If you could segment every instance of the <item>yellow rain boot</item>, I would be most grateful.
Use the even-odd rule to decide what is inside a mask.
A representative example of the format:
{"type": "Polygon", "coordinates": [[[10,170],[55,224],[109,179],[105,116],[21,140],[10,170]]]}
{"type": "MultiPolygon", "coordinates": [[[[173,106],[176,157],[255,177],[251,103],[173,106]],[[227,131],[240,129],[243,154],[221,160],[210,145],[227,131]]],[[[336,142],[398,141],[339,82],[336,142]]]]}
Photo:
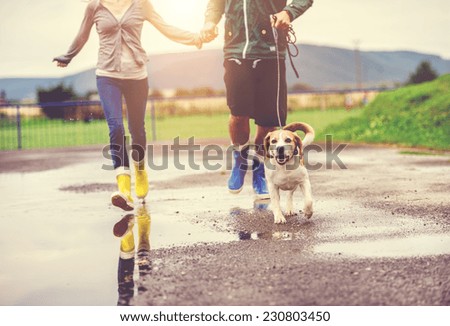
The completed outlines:
{"type": "Polygon", "coordinates": [[[131,196],[131,178],[129,170],[124,170],[126,169],[122,167],[115,170],[118,172],[116,177],[118,186],[118,191],[112,194],[111,199],[112,204],[117,207],[121,208],[126,211],[132,211],[134,208],[133,200],[131,196]]]}
{"type": "Polygon", "coordinates": [[[129,259],[134,258],[135,254],[135,250],[134,235],[132,229],[122,237],[120,245],[120,258],[125,259],[129,259]]]}
{"type": "Polygon", "coordinates": [[[145,169],[145,160],[143,160],[139,162],[133,161],[134,166],[135,170],[135,191],[136,195],[139,199],[143,199],[147,196],[149,188],[148,177],[147,173],[145,169]]]}

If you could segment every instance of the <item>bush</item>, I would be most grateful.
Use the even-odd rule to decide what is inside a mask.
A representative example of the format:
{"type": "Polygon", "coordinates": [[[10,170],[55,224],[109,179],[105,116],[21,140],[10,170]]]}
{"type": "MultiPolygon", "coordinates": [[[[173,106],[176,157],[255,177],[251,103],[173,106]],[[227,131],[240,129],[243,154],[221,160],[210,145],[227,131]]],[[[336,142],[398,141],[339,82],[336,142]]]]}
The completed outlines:
{"type": "Polygon", "coordinates": [[[41,105],[43,112],[48,118],[53,119],[63,119],[65,116],[65,106],[46,106],[45,103],[51,103],[62,102],[71,100],[75,100],[77,97],[72,87],[66,87],[62,82],[56,86],[45,89],[41,88],[37,89],[38,100],[41,105]]]}
{"type": "Polygon", "coordinates": [[[89,92],[83,97],[77,96],[72,87],[68,87],[61,83],[56,86],[45,89],[38,89],[38,99],[44,114],[51,119],[61,119],[73,121],[82,121],[89,122],[95,119],[104,119],[104,114],[100,105],[78,106],[56,105],[46,105],[46,103],[58,103],[67,101],[82,100],[88,100],[92,93],[93,92],[89,92]]]}

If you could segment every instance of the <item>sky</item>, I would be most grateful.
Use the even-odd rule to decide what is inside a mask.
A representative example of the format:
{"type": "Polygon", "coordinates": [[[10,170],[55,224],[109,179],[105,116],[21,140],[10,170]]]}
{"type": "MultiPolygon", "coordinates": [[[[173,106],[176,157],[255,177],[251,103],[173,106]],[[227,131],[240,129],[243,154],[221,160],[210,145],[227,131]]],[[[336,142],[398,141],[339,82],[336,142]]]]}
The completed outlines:
{"type": "MultiPolygon", "coordinates": [[[[351,48],[358,44],[361,50],[408,50],[437,55],[450,60],[450,0],[315,0],[313,6],[302,16],[293,23],[299,42],[303,43],[351,48]]],[[[94,67],[97,59],[98,37],[93,26],[90,39],[82,51],[67,68],[57,68],[51,59],[66,52],[78,30],[87,4],[85,0],[0,0],[0,77],[53,77],[69,75],[94,67]]],[[[178,27],[197,32],[202,28],[207,0],[151,0],[155,8],[167,22],[178,27]]],[[[193,47],[177,44],[166,39],[151,24],[146,23],[143,30],[142,43],[148,54],[175,52],[198,51],[193,47]]],[[[223,46],[223,19],[219,27],[219,37],[212,43],[205,45],[203,49],[217,49],[223,46]]]]}

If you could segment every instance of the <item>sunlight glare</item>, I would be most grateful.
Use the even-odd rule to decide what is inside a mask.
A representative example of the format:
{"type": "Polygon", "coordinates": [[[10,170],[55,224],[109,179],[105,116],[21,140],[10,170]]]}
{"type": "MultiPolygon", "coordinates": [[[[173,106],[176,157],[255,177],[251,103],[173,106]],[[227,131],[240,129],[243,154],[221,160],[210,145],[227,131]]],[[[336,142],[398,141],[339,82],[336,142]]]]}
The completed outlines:
{"type": "Polygon", "coordinates": [[[178,27],[194,31],[200,30],[204,22],[204,17],[207,1],[208,0],[153,0],[152,3],[159,14],[169,23],[178,27]]]}

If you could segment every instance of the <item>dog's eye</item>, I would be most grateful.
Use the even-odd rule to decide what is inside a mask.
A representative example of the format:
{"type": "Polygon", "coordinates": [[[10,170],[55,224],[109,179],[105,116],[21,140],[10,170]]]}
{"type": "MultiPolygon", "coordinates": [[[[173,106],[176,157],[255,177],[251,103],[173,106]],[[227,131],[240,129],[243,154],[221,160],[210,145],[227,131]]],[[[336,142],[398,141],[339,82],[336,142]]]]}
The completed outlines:
{"type": "Polygon", "coordinates": [[[276,139],[272,139],[271,142],[272,144],[276,144],[277,142],[277,140],[276,139]]]}
{"type": "Polygon", "coordinates": [[[286,138],[285,142],[287,143],[291,143],[292,141],[292,139],[288,138],[286,138]]]}

